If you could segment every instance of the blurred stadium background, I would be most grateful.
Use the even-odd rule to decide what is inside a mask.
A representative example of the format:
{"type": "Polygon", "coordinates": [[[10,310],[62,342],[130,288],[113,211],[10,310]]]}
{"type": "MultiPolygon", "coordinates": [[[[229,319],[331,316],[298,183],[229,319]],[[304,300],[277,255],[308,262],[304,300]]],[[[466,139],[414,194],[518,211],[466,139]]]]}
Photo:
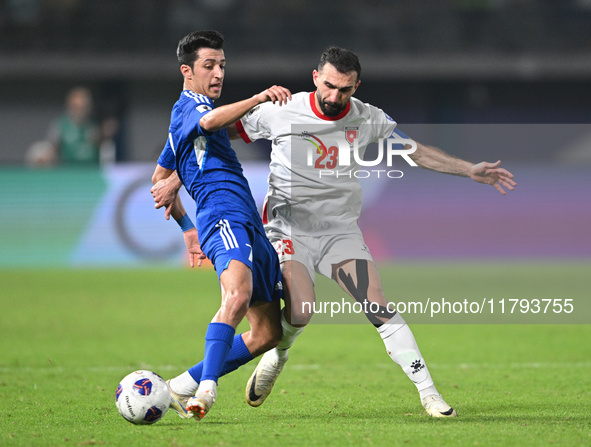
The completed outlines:
{"type": "MultiPolygon", "coordinates": [[[[195,29],[217,29],[226,36],[227,74],[221,104],[249,96],[272,84],[283,84],[294,92],[313,89],[311,74],[324,47],[335,44],[357,51],[363,67],[362,84],[356,96],[385,110],[414,138],[473,161],[502,159],[519,183],[517,191],[505,199],[490,189],[455,178],[404,168],[404,179],[367,183],[365,190],[365,213],[362,221],[368,244],[378,261],[417,259],[587,259],[591,258],[591,0],[456,0],[394,1],[148,0],[2,0],[0,4],[0,262],[2,268],[181,264],[185,251],[175,225],[163,221],[161,213],[153,210],[148,180],[166,137],[170,111],[182,85],[174,52],[179,38],[195,29]],[[112,141],[116,159],[95,169],[66,167],[34,168],[27,164],[29,149],[46,138],[51,121],[62,112],[67,91],[81,84],[93,92],[97,120],[113,119],[118,125],[112,141]]],[[[264,195],[269,145],[265,144],[236,146],[258,201],[264,195]]]]}

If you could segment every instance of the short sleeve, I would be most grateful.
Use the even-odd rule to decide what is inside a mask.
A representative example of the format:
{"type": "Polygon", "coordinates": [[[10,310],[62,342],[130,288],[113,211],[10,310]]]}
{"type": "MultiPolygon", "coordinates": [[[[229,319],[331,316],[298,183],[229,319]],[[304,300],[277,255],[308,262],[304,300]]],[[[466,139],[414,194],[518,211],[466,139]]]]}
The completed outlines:
{"type": "Polygon", "coordinates": [[[387,114],[382,110],[376,107],[371,106],[371,121],[376,132],[375,139],[376,142],[379,138],[388,138],[392,137],[397,125],[396,121],[387,114]]]}
{"type": "Polygon", "coordinates": [[[171,146],[170,142],[170,138],[168,138],[165,146],[160,155],[158,159],[158,164],[164,168],[174,170],[176,169],[176,158],[171,146]]]}

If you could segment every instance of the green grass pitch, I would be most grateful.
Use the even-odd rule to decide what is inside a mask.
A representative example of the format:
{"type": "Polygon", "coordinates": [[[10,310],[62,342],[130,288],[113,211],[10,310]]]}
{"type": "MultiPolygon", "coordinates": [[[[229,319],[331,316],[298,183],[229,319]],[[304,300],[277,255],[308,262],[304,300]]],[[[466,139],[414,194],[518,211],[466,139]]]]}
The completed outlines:
{"type": "MultiPolygon", "coordinates": [[[[181,420],[172,410],[153,426],[134,426],[120,417],[113,401],[118,380],[135,369],[151,369],[168,378],[181,372],[202,357],[204,331],[219,302],[218,280],[213,270],[155,269],[147,270],[0,270],[0,446],[104,446],[365,445],[591,445],[591,326],[587,324],[425,324],[411,325],[440,392],[460,413],[455,420],[434,420],[423,414],[414,385],[389,358],[379,337],[370,324],[312,324],[292,348],[290,359],[271,396],[261,408],[250,408],[244,401],[244,386],[255,365],[254,361],[220,380],[218,402],[202,422],[181,420]]],[[[551,264],[474,264],[417,264],[380,266],[387,297],[464,296],[478,299],[486,296],[557,297],[590,300],[591,280],[589,263],[551,264]]],[[[340,298],[342,294],[327,281],[318,281],[318,297],[340,298]]]]}

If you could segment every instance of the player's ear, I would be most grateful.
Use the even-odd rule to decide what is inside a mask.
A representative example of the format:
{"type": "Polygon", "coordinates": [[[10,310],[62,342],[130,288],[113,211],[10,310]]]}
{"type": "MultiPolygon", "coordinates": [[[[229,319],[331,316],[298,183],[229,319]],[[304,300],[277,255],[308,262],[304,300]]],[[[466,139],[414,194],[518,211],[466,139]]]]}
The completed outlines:
{"type": "Polygon", "coordinates": [[[317,82],[318,82],[319,73],[316,69],[314,70],[313,71],[313,81],[316,87],[317,86],[318,86],[317,82]]]}
{"type": "Polygon", "coordinates": [[[190,79],[192,77],[193,73],[193,71],[191,67],[185,64],[184,64],[180,66],[180,70],[184,78],[190,79]]]}
{"type": "Polygon", "coordinates": [[[359,86],[361,82],[361,80],[358,80],[355,85],[354,90],[355,92],[359,86]]]}

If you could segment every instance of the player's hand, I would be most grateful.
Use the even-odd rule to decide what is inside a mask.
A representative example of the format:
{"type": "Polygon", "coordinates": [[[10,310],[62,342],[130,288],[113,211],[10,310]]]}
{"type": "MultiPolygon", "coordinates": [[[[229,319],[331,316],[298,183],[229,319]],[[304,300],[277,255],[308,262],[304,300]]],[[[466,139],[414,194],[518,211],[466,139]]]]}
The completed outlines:
{"type": "Polygon", "coordinates": [[[208,259],[202,251],[200,246],[197,229],[193,228],[183,233],[184,240],[189,253],[189,262],[192,269],[195,265],[195,259],[197,259],[197,264],[199,268],[202,264],[203,260],[208,259]]]}
{"type": "Polygon", "coordinates": [[[169,221],[171,214],[176,197],[178,193],[178,189],[172,185],[171,186],[170,177],[159,181],[151,188],[152,197],[153,195],[155,203],[155,208],[158,209],[162,207],[166,207],[165,212],[165,218],[169,221]]]}
{"type": "Polygon", "coordinates": [[[482,162],[475,165],[470,169],[470,178],[477,182],[494,186],[501,194],[506,195],[505,188],[512,192],[517,184],[513,179],[514,175],[504,168],[498,168],[501,162],[499,159],[496,163],[482,162]]]}
{"type": "Polygon", "coordinates": [[[291,92],[287,88],[280,86],[275,85],[271,87],[256,95],[255,94],[255,98],[261,103],[269,101],[273,103],[277,103],[280,105],[286,104],[288,100],[291,100],[291,92]]]}

